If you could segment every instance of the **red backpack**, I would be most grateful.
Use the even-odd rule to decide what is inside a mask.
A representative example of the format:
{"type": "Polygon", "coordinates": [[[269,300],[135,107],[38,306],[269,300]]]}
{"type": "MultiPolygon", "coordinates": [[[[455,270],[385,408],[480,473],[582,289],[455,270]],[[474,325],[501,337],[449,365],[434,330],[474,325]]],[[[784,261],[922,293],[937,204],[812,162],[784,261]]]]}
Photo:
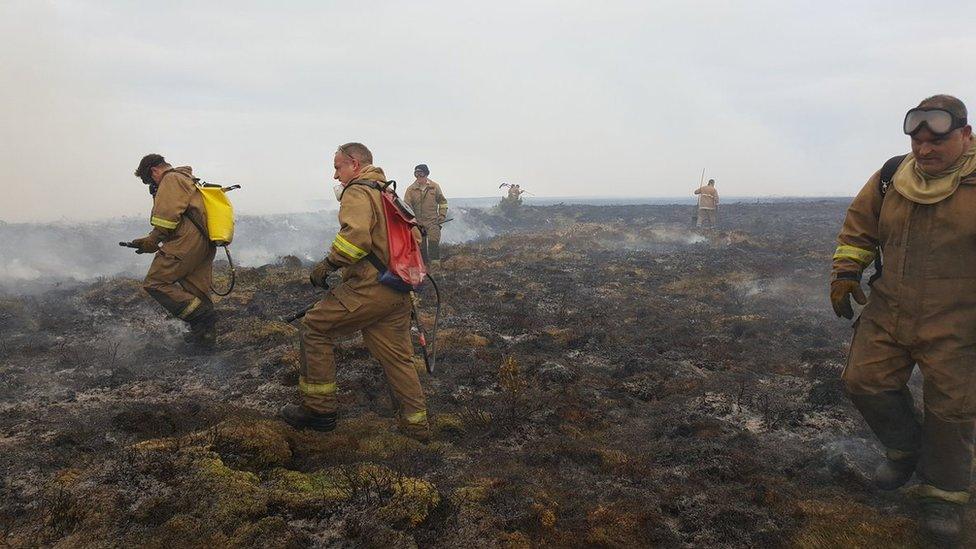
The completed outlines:
{"type": "Polygon", "coordinates": [[[355,181],[349,185],[365,185],[380,191],[387,228],[389,265],[384,265],[377,255],[371,252],[365,258],[379,271],[379,282],[403,293],[420,290],[424,285],[427,273],[420,248],[413,236],[413,229],[419,227],[411,210],[400,199],[395,193],[396,181],[379,182],[355,181]]]}
{"type": "Polygon", "coordinates": [[[427,280],[431,282],[436,298],[436,306],[430,343],[428,344],[426,330],[419,317],[417,310],[419,300],[415,294],[411,300],[412,311],[411,315],[417,329],[419,342],[428,373],[433,373],[436,361],[436,337],[441,307],[439,290],[436,282],[428,273],[422,257],[420,248],[413,235],[413,228],[420,229],[410,208],[403,203],[395,193],[396,181],[381,182],[355,181],[348,185],[364,185],[380,191],[387,228],[389,260],[390,265],[384,265],[377,255],[371,251],[365,258],[379,271],[379,282],[398,291],[406,293],[422,290],[427,280]]]}

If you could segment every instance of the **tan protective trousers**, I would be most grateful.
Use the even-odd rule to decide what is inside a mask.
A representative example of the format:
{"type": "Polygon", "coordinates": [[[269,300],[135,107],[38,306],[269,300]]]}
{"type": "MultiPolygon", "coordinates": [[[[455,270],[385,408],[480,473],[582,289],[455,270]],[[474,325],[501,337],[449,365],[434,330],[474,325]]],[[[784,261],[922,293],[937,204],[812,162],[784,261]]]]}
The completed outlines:
{"type": "Polygon", "coordinates": [[[425,226],[426,233],[423,237],[421,244],[421,249],[424,260],[429,264],[430,260],[440,260],[439,245],[441,237],[441,227],[436,222],[425,226]]]}
{"type": "Polygon", "coordinates": [[[183,257],[161,250],[157,252],[144,280],[143,287],[147,293],[163,306],[166,310],[176,317],[185,320],[190,320],[202,313],[213,309],[213,304],[209,294],[212,281],[212,273],[215,248],[207,243],[185,252],[183,257]]]}
{"type": "Polygon", "coordinates": [[[358,331],[362,332],[364,342],[372,356],[381,363],[394,399],[398,418],[408,426],[427,426],[427,416],[425,400],[416,369],[410,331],[411,295],[397,292],[377,283],[354,289],[345,283],[332,290],[305,315],[301,333],[302,359],[299,388],[305,406],[317,413],[331,413],[337,410],[334,346],[336,337],[358,331]]]}
{"type": "Polygon", "coordinates": [[[698,212],[697,221],[697,227],[703,227],[706,223],[710,227],[715,227],[716,221],[716,210],[712,209],[705,209],[699,208],[698,212]]]}
{"type": "Polygon", "coordinates": [[[928,485],[937,489],[934,496],[958,502],[967,501],[973,455],[974,420],[972,411],[973,377],[976,372],[976,353],[966,345],[958,345],[951,339],[922,339],[910,342],[899,341],[895,336],[868,316],[862,315],[857,322],[847,365],[842,375],[846,391],[856,399],[856,395],[875,395],[905,391],[915,365],[919,365],[923,378],[924,420],[916,438],[920,439],[916,448],[901,448],[889,441],[899,439],[899,433],[916,430],[916,426],[902,425],[904,414],[895,409],[878,411],[879,417],[872,428],[889,452],[917,454],[921,456],[918,470],[924,488],[928,485]]]}

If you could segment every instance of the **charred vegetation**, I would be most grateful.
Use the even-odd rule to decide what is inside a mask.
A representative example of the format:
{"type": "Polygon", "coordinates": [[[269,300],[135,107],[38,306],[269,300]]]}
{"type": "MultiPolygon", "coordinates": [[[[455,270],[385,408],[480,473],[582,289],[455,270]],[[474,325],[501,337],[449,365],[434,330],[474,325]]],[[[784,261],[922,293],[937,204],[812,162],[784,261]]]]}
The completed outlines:
{"type": "Polygon", "coordinates": [[[676,206],[524,206],[513,215],[468,212],[499,236],[444,248],[438,275],[444,302],[437,373],[424,377],[436,440],[426,445],[398,435],[381,371],[356,336],[341,342],[338,353],[341,414],[338,430],[328,434],[295,431],[272,417],[278,405],[296,398],[297,329],[277,320],[314,300],[304,261],[290,256],[263,267],[238,269],[238,291],[218,301],[220,346],[213,356],[183,353],[180,322],[163,318],[133,279],[116,278],[34,294],[0,296],[0,546],[89,545],[301,547],[310,546],[706,546],[917,546],[912,510],[898,496],[877,493],[864,478],[879,450],[843,394],[838,380],[851,330],[833,316],[825,294],[830,257],[845,202],[724,205],[716,232],[688,229],[689,208],[676,206]]]}

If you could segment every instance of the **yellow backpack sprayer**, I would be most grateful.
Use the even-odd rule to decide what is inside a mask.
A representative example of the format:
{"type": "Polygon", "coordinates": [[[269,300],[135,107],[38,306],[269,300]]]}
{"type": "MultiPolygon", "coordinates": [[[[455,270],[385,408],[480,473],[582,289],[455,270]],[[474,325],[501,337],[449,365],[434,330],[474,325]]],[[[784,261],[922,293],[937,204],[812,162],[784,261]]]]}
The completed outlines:
{"type": "MultiPolygon", "coordinates": [[[[184,215],[213,246],[224,248],[230,271],[230,284],[226,292],[220,292],[211,285],[211,291],[218,296],[228,296],[234,288],[236,281],[236,271],[229,248],[234,236],[234,217],[233,206],[225,193],[242,187],[238,184],[226,187],[204,182],[197,178],[192,179],[203,200],[206,217],[206,227],[202,226],[193,216],[184,215]]],[[[134,248],[139,247],[131,242],[119,242],[119,246],[134,248]]],[[[154,195],[153,185],[150,185],[150,193],[154,195]]]]}
{"type": "Polygon", "coordinates": [[[211,184],[195,179],[195,183],[203,199],[207,225],[206,230],[200,226],[191,217],[187,216],[201,232],[204,236],[208,237],[213,245],[224,249],[230,271],[230,284],[226,292],[222,293],[211,286],[211,290],[218,296],[228,296],[234,288],[236,281],[236,271],[229,248],[234,236],[234,216],[233,207],[227,196],[227,192],[241,188],[240,184],[226,187],[219,185],[211,184]]]}

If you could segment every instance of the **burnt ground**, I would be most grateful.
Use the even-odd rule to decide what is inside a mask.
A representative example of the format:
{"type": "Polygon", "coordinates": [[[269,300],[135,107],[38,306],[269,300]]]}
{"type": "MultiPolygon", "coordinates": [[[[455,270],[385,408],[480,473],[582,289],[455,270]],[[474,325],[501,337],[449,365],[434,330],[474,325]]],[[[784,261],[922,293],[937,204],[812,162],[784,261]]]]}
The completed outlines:
{"type": "Polygon", "coordinates": [[[514,220],[488,212],[469,212],[501,234],[493,239],[449,247],[437,273],[444,300],[438,371],[424,378],[436,439],[426,446],[397,435],[381,373],[357,337],[342,342],[338,354],[343,420],[335,433],[296,432],[272,417],[277,407],[296,398],[296,329],[275,319],[311,301],[306,268],[295,258],[239,272],[238,291],[218,302],[223,328],[219,352],[209,357],[183,354],[180,322],[165,318],[133,279],[108,279],[27,297],[0,297],[0,545],[204,547],[407,546],[680,546],[916,547],[915,509],[903,494],[878,494],[865,479],[879,451],[838,384],[851,327],[833,316],[826,295],[829,259],[846,204],[827,202],[725,205],[719,232],[689,231],[687,206],[554,206],[526,209],[514,220]]]}

